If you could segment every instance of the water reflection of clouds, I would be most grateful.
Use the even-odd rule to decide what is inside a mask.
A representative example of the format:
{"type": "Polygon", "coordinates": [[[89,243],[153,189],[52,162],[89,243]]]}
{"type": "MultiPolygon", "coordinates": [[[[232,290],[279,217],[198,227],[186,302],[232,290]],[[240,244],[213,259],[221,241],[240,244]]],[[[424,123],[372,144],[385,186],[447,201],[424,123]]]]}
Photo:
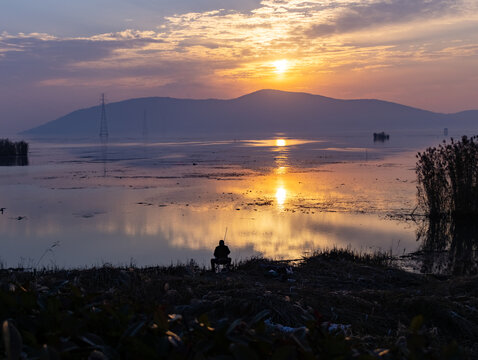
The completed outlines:
{"type": "MultiPolygon", "coordinates": [[[[336,246],[371,247],[384,247],[388,249],[390,238],[407,239],[404,246],[414,245],[414,232],[403,228],[399,225],[381,220],[376,216],[327,212],[305,215],[301,213],[278,211],[288,209],[287,200],[289,189],[286,182],[281,186],[273,174],[272,180],[277,187],[269,188],[271,198],[275,199],[276,204],[271,206],[244,206],[242,197],[235,197],[230,200],[221,201],[219,209],[214,208],[215,204],[201,201],[193,202],[186,207],[179,205],[160,207],[155,203],[149,206],[134,203],[138,195],[143,196],[156,190],[125,193],[119,189],[110,189],[108,196],[100,195],[98,191],[92,194],[90,189],[76,191],[76,196],[88,199],[87,203],[95,199],[109,208],[107,213],[92,217],[79,219],[71,213],[62,211],[62,206],[51,208],[49,213],[32,215],[32,219],[23,230],[26,237],[46,236],[50,239],[62,238],[62,252],[66,249],[71,250],[71,239],[79,234],[92,233],[81,240],[84,246],[94,249],[95,259],[99,257],[113,263],[112,256],[117,256],[118,251],[137,253],[143,248],[153,252],[161,252],[181,253],[180,249],[187,249],[186,254],[191,251],[208,252],[223,235],[224,228],[228,227],[228,242],[234,251],[234,257],[245,257],[260,253],[267,257],[280,258],[299,257],[305,252],[320,248],[336,246]]],[[[85,202],[78,202],[77,207],[85,206],[85,202]]],[[[89,263],[86,254],[82,261],[89,263]]],[[[289,179],[293,179],[293,174],[288,174],[289,179]]],[[[16,226],[22,226],[17,221],[16,226]]]]}
{"type": "MultiPolygon", "coordinates": [[[[398,166],[384,167],[382,162],[331,164],[318,167],[316,163],[297,164],[298,159],[303,162],[303,148],[285,137],[285,146],[278,145],[276,139],[253,141],[254,145],[238,141],[213,153],[209,150],[200,166],[185,163],[167,168],[155,167],[123,166],[120,161],[109,162],[108,177],[102,178],[97,164],[91,162],[88,166],[97,168],[94,173],[84,162],[73,165],[61,162],[42,167],[32,167],[20,177],[17,169],[7,169],[13,176],[0,179],[1,186],[9,183],[12,187],[4,199],[10,209],[17,207],[20,214],[28,217],[28,221],[16,221],[0,218],[0,235],[9,243],[21,238],[23,242],[11,254],[40,254],[54,239],[62,242],[58,258],[69,264],[91,264],[99,259],[114,263],[133,255],[141,266],[158,263],[169,264],[171,259],[185,259],[191,257],[206,264],[211,251],[228,227],[228,240],[235,258],[251,256],[260,253],[267,257],[288,258],[301,256],[305,251],[326,247],[351,245],[356,248],[380,247],[388,250],[391,243],[401,240],[401,244],[411,250],[416,247],[414,230],[396,222],[385,221],[376,215],[395,208],[402,208],[415,199],[414,184],[404,182],[414,172],[399,160],[386,160],[398,166]],[[105,213],[88,219],[73,215],[82,211],[100,211],[105,213]],[[235,153],[238,148],[241,163],[231,165],[228,156],[235,153]],[[27,193],[17,182],[31,184],[27,193]],[[265,159],[256,170],[254,160],[265,159]],[[356,211],[367,211],[373,215],[359,215],[356,211]],[[181,177],[188,173],[194,173],[195,177],[181,177]],[[60,186],[69,190],[50,190],[60,186]]],[[[155,155],[154,160],[187,156],[188,152],[171,146],[168,151],[155,155]]],[[[113,152],[113,156],[121,156],[126,152],[113,152]]],[[[313,161],[318,154],[310,153],[313,161]]],[[[9,254],[8,249],[1,253],[9,254]]]]}
{"type": "Polygon", "coordinates": [[[125,218],[121,221],[110,218],[111,224],[97,224],[101,230],[114,234],[129,233],[132,238],[145,235],[167,240],[171,247],[199,250],[212,249],[223,235],[222,231],[228,226],[227,242],[232,249],[252,248],[255,252],[271,258],[298,258],[307,251],[334,246],[344,247],[349,246],[360,249],[381,248],[388,250],[392,242],[383,244],[384,238],[408,239],[402,246],[409,247],[415,242],[414,234],[391,222],[386,223],[378,218],[368,215],[329,213],[322,213],[312,217],[299,214],[278,214],[272,207],[262,211],[260,215],[236,211],[232,208],[206,212],[193,209],[172,209],[155,211],[156,216],[144,217],[144,211],[132,218],[125,218]],[[215,218],[214,222],[210,221],[211,217],[215,218]]]}

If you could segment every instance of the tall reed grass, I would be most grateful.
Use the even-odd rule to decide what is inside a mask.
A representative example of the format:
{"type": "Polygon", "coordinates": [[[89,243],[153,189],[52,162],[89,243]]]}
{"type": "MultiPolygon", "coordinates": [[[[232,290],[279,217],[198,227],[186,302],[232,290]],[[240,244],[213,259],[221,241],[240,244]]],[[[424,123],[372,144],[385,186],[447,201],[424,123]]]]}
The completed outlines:
{"type": "Polygon", "coordinates": [[[28,143],[24,141],[15,142],[11,141],[8,139],[0,139],[0,156],[27,156],[29,147],[28,143]]]}

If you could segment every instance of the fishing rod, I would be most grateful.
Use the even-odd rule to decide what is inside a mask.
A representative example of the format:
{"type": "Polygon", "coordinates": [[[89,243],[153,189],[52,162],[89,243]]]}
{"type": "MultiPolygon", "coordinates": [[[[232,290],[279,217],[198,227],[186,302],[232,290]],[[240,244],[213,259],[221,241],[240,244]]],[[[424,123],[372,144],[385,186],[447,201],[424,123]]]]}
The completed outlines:
{"type": "Polygon", "coordinates": [[[225,240],[227,235],[228,227],[226,227],[226,229],[224,237],[224,242],[225,240]]]}

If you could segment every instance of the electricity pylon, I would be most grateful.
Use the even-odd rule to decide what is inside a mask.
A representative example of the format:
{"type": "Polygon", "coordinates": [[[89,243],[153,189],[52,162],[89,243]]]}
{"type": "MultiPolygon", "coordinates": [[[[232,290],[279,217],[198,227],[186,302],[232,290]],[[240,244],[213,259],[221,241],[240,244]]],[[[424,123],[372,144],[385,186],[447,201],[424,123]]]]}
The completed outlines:
{"type": "Polygon", "coordinates": [[[108,137],[108,129],[106,116],[105,103],[105,95],[104,92],[101,96],[101,101],[102,105],[101,111],[101,115],[100,130],[99,135],[101,139],[107,139],[108,137]]]}

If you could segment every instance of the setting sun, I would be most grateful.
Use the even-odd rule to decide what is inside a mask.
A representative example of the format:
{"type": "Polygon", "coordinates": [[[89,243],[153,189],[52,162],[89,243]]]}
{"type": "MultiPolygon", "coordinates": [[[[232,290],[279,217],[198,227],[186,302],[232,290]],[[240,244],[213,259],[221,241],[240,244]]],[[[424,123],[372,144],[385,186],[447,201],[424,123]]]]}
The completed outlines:
{"type": "Polygon", "coordinates": [[[288,60],[284,59],[282,60],[278,60],[272,63],[275,68],[275,72],[278,74],[283,74],[289,68],[289,64],[288,60]]]}
{"type": "Polygon", "coordinates": [[[296,357],[317,358],[478,358],[478,223],[477,161],[478,157],[478,0],[192,0],[38,1],[0,1],[0,190],[0,228],[0,314],[13,314],[0,319],[0,352],[7,358],[61,357],[66,358],[122,358],[235,357],[250,353],[255,358],[296,357]]]}

